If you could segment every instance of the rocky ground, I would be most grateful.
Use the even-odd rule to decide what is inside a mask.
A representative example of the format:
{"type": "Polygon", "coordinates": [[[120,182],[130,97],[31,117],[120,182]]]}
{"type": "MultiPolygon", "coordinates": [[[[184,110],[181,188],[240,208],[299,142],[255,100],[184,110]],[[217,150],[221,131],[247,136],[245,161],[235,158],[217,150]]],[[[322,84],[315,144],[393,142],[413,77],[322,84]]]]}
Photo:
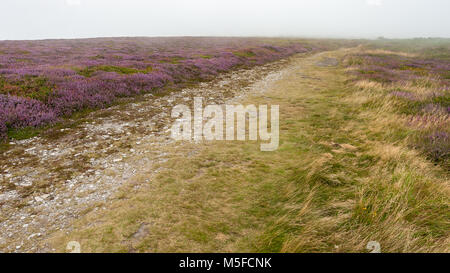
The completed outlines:
{"type": "MultiPolygon", "coordinates": [[[[103,209],[101,205],[108,202],[112,195],[132,177],[148,166],[165,161],[167,154],[160,148],[174,141],[170,137],[170,127],[172,123],[171,112],[172,107],[178,104],[190,105],[195,97],[203,97],[204,104],[222,104],[250,92],[260,92],[272,81],[277,80],[287,67],[288,59],[247,70],[239,70],[222,75],[212,82],[202,83],[197,87],[186,89],[163,96],[148,94],[131,102],[119,104],[104,110],[95,111],[80,118],[69,121],[67,126],[56,126],[36,137],[24,140],[10,142],[9,148],[0,155],[0,252],[50,252],[55,250],[48,246],[36,247],[51,233],[58,230],[69,230],[72,221],[82,216],[88,211],[103,209]]],[[[151,183],[150,176],[146,182],[151,183]]]]}

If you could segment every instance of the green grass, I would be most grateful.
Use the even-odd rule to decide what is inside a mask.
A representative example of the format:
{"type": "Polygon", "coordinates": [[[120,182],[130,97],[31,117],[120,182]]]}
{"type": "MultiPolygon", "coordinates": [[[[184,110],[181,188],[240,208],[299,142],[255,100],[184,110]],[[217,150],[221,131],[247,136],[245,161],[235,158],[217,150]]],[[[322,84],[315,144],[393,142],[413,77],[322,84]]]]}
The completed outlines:
{"type": "Polygon", "coordinates": [[[158,61],[161,63],[163,63],[178,64],[182,61],[186,59],[184,57],[180,57],[174,56],[176,57],[171,57],[158,61]]]}
{"type": "Polygon", "coordinates": [[[52,92],[54,87],[45,77],[27,76],[22,79],[15,81],[8,81],[0,76],[0,94],[7,94],[25,97],[45,101],[52,92]]]}
{"type": "Polygon", "coordinates": [[[256,54],[250,50],[245,50],[247,51],[237,51],[233,52],[234,55],[238,57],[246,58],[250,58],[256,56],[256,54]]]}
{"type": "Polygon", "coordinates": [[[27,128],[15,129],[9,129],[7,134],[9,138],[18,140],[22,140],[34,137],[35,136],[39,135],[40,129],[32,127],[25,127],[27,128]]]}
{"type": "Polygon", "coordinates": [[[148,67],[144,70],[134,69],[136,68],[123,67],[107,65],[101,65],[99,66],[92,66],[81,69],[78,70],[78,74],[79,74],[86,77],[91,77],[95,72],[100,71],[111,72],[115,72],[119,74],[124,74],[124,75],[128,74],[143,73],[148,73],[152,71],[152,67],[150,66],[148,67]]]}

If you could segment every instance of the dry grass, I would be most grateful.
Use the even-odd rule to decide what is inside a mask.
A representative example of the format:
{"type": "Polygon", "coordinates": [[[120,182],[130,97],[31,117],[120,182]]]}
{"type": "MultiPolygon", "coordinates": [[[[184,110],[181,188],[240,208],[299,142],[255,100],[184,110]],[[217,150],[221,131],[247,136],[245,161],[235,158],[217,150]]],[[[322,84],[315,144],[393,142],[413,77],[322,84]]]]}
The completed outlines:
{"type": "Polygon", "coordinates": [[[349,87],[344,84],[347,78],[342,67],[316,67],[317,60],[325,56],[339,58],[349,52],[343,50],[306,58],[293,58],[291,72],[273,86],[264,95],[249,98],[243,103],[280,104],[280,147],[276,152],[266,153],[260,152],[258,142],[210,142],[203,145],[185,144],[167,147],[167,152],[171,154],[170,160],[154,167],[161,171],[151,176],[154,169],[135,177],[136,183],[128,185],[112,202],[80,219],[69,234],[57,233],[49,242],[60,251],[64,251],[67,241],[78,240],[84,252],[192,252],[209,251],[218,252],[241,251],[274,252],[365,252],[368,241],[379,241],[383,252],[450,252],[449,176],[441,167],[435,166],[408,146],[402,117],[392,111],[394,104],[375,91],[385,87],[371,82],[358,82],[356,87],[349,87]]]}
{"type": "Polygon", "coordinates": [[[392,55],[396,55],[406,57],[416,57],[417,55],[418,54],[409,53],[398,51],[393,51],[381,49],[374,49],[372,50],[366,50],[365,52],[369,54],[375,54],[392,55]]]}

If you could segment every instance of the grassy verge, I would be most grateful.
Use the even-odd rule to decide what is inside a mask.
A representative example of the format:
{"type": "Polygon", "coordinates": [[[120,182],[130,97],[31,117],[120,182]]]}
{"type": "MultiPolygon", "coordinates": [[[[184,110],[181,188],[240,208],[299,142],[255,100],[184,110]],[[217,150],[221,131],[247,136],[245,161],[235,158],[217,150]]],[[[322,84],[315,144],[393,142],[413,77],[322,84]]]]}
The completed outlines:
{"type": "Polygon", "coordinates": [[[266,153],[259,151],[259,144],[254,142],[210,142],[203,145],[177,144],[164,148],[170,155],[169,161],[160,163],[137,175],[116,196],[109,204],[99,205],[75,223],[70,232],[55,234],[48,242],[59,251],[64,251],[68,241],[80,241],[83,252],[185,252],[211,251],[216,252],[240,251],[276,252],[364,252],[369,241],[379,241],[382,252],[429,252],[450,250],[449,176],[442,168],[433,164],[418,152],[410,148],[407,142],[408,130],[397,112],[380,106],[366,107],[370,94],[346,83],[348,77],[343,68],[316,65],[323,57],[341,59],[349,51],[342,50],[304,58],[292,58],[292,71],[263,95],[248,98],[243,103],[280,105],[280,148],[274,152],[266,153]]]}

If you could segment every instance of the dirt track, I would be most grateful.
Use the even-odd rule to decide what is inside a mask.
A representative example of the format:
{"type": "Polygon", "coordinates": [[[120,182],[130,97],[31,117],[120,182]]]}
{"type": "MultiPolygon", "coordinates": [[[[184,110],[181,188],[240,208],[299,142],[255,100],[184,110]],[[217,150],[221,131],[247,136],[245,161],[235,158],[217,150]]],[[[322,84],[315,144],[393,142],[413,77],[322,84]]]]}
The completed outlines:
{"type": "MultiPolygon", "coordinates": [[[[63,128],[52,128],[41,136],[25,140],[11,142],[8,150],[0,155],[0,251],[9,252],[50,252],[55,250],[46,246],[39,248],[35,247],[51,233],[58,230],[70,230],[71,222],[89,211],[102,209],[102,204],[108,201],[118,188],[127,183],[133,176],[143,174],[151,166],[165,161],[166,153],[160,148],[172,142],[169,130],[171,123],[170,112],[173,106],[180,103],[190,104],[193,97],[199,96],[204,98],[204,104],[220,104],[249,92],[259,92],[270,82],[277,79],[288,66],[289,60],[282,60],[277,62],[247,70],[236,71],[219,76],[216,81],[200,84],[197,88],[184,90],[161,97],[157,97],[150,94],[144,95],[143,99],[90,113],[81,120],[74,120],[71,127],[63,128]]],[[[141,187],[136,183],[135,188],[141,187]]]]}

